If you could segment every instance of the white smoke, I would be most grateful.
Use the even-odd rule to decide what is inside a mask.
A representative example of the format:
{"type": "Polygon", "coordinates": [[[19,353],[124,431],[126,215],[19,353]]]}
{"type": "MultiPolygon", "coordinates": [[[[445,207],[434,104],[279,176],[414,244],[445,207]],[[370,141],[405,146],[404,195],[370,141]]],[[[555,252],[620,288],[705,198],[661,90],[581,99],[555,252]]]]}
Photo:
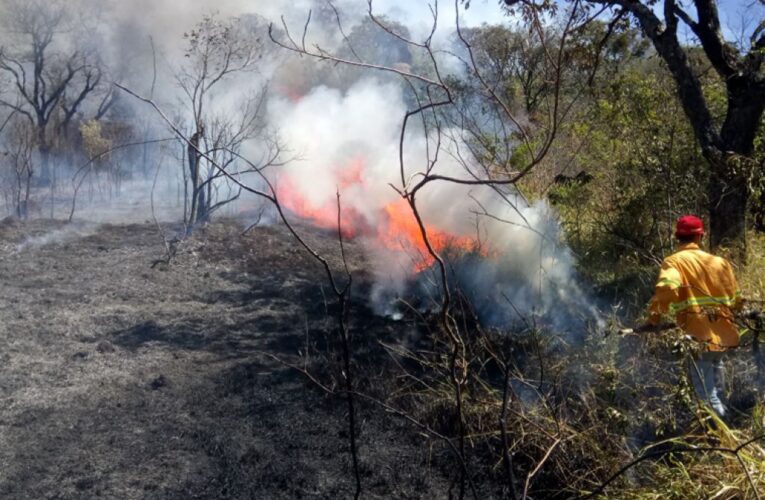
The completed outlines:
{"type": "MultiPolygon", "coordinates": [[[[598,317],[597,311],[577,283],[573,256],[563,241],[561,230],[551,209],[542,201],[529,205],[511,189],[503,196],[488,186],[473,186],[437,181],[423,189],[417,199],[425,223],[433,230],[481,242],[482,251],[449,259],[451,284],[468,297],[484,323],[501,326],[539,319],[557,329],[568,331],[598,317]]],[[[269,108],[270,119],[282,133],[283,138],[302,158],[284,168],[277,183],[286,181],[312,207],[334,207],[336,189],[340,190],[344,220],[354,222],[353,214],[360,214],[369,227],[376,228],[386,223],[386,208],[401,198],[390,185],[401,187],[398,151],[402,121],[407,108],[400,86],[371,79],[356,82],[346,93],[320,86],[295,103],[282,98],[273,99],[269,108]],[[360,166],[360,173],[349,176],[347,171],[360,166]]],[[[436,301],[438,287],[430,284],[428,273],[415,273],[422,256],[405,243],[398,247],[385,245],[373,230],[365,241],[376,281],[372,295],[373,306],[380,312],[392,312],[395,298],[412,292],[413,285],[420,288],[422,294],[436,301]]],[[[427,167],[428,145],[422,130],[416,123],[405,139],[405,178],[414,178],[427,167]]],[[[460,144],[455,143],[442,153],[433,173],[464,179],[470,178],[465,165],[452,154],[460,144]]]]}
{"type": "Polygon", "coordinates": [[[380,208],[394,200],[395,192],[387,185],[396,181],[398,148],[396,139],[401,121],[403,105],[399,87],[392,84],[380,84],[370,78],[356,84],[346,93],[320,86],[296,103],[280,98],[274,99],[269,106],[270,122],[275,124],[282,137],[301,159],[287,166],[285,171],[309,201],[318,206],[333,202],[344,169],[356,156],[363,155],[364,165],[360,180],[341,193],[343,204],[353,207],[371,219],[377,216],[380,208]],[[367,185],[371,189],[361,189],[367,185]]]}
{"type": "MultiPolygon", "coordinates": [[[[106,15],[134,28],[136,37],[153,36],[160,45],[167,48],[179,47],[183,33],[192,28],[202,15],[215,14],[223,18],[257,14],[278,27],[282,27],[282,20],[295,33],[302,33],[310,11],[316,19],[317,14],[328,9],[327,3],[322,0],[183,0],[134,0],[128,1],[109,0],[97,2],[98,10],[112,12],[106,15]]],[[[434,2],[401,0],[374,0],[372,4],[374,15],[390,17],[407,25],[414,36],[421,38],[429,35],[432,27],[434,2]]],[[[466,26],[477,26],[483,23],[500,23],[504,16],[498,2],[489,0],[473,0],[469,9],[460,4],[461,23],[466,26]]],[[[366,0],[334,0],[333,4],[340,13],[346,32],[362,20],[367,13],[368,6],[366,0]]],[[[455,27],[454,2],[442,2],[438,3],[438,38],[446,40],[455,27]]],[[[315,22],[309,31],[308,43],[313,43],[324,40],[337,40],[337,30],[317,30],[315,22]]],[[[80,0],[92,2],[97,0],[80,0]]]]}
{"type": "Polygon", "coordinates": [[[15,253],[20,253],[28,249],[41,247],[54,244],[63,244],[95,234],[99,228],[99,224],[89,222],[85,223],[72,224],[45,233],[29,237],[20,243],[16,245],[15,253]]]}
{"type": "MultiPolygon", "coordinates": [[[[291,154],[300,157],[283,168],[276,185],[287,186],[311,207],[332,207],[339,188],[345,224],[367,226],[360,234],[365,239],[376,279],[372,300],[380,312],[389,308],[396,296],[409,293],[423,257],[411,245],[396,247],[395,234],[383,245],[374,229],[386,225],[386,209],[402,199],[390,185],[402,187],[399,154],[400,127],[408,106],[400,82],[377,80],[372,75],[353,82],[362,72],[347,75],[337,88],[314,81],[309,69],[315,61],[305,58],[291,61],[292,67],[282,60],[264,58],[254,71],[222,84],[208,107],[216,114],[235,115],[244,97],[258,91],[264,81],[272,79],[273,92],[268,103],[268,126],[277,132],[291,154]],[[301,98],[280,96],[303,91],[313,85],[301,98]]],[[[435,182],[418,193],[418,205],[424,221],[433,231],[482,242],[481,258],[450,260],[452,282],[471,298],[480,316],[489,323],[503,324],[533,316],[545,317],[556,326],[568,324],[580,309],[592,316],[591,306],[576,285],[572,256],[564,244],[553,213],[542,203],[528,205],[511,190],[505,192],[514,206],[490,188],[435,182]],[[572,306],[561,309],[561,302],[572,306]]],[[[173,115],[183,118],[188,106],[180,105],[182,93],[173,76],[183,62],[184,36],[204,15],[215,14],[221,19],[257,13],[261,31],[270,22],[280,29],[283,22],[299,38],[310,10],[324,5],[324,12],[318,11],[305,40],[309,48],[316,42],[332,49],[344,43],[325,4],[312,0],[261,2],[246,0],[137,0],[130,2],[77,0],[77,5],[99,6],[99,32],[89,44],[102,47],[102,57],[112,65],[114,78],[145,94],[156,78],[156,100],[173,115]],[[153,76],[152,44],[156,48],[157,76],[153,76]]],[[[404,142],[404,181],[416,183],[434,153],[434,144],[415,119],[404,142]]],[[[431,18],[427,4],[388,0],[374,3],[374,10],[406,25],[415,39],[428,34],[431,18]]],[[[462,161],[457,162],[460,130],[446,130],[445,137],[451,138],[440,152],[435,173],[458,178],[470,177],[462,161]]],[[[336,2],[347,34],[364,17],[367,2],[346,0],[336,2]]],[[[454,30],[454,6],[442,1],[435,43],[445,47],[454,30]]],[[[498,20],[501,16],[495,3],[475,3],[473,10],[465,14],[464,25],[498,20]]],[[[417,278],[425,296],[433,295],[424,272],[417,278]]],[[[167,181],[176,181],[185,167],[181,161],[167,181]]],[[[243,151],[256,154],[260,145],[247,144],[243,151]]],[[[266,31],[258,34],[278,54],[287,54],[266,41],[266,31]]],[[[170,186],[166,198],[174,197],[170,186]]]]}

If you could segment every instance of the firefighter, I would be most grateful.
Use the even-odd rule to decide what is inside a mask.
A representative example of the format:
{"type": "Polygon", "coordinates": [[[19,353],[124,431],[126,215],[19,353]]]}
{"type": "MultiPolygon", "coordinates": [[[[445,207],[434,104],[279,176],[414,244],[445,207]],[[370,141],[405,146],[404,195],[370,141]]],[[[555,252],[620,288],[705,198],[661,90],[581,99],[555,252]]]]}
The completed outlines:
{"type": "Polygon", "coordinates": [[[690,376],[695,390],[700,399],[708,404],[719,417],[726,417],[727,410],[722,400],[724,385],[722,355],[729,349],[739,346],[739,332],[734,323],[734,312],[740,310],[743,304],[731,264],[724,258],[712,255],[702,250],[700,245],[704,232],[703,221],[694,215],[686,215],[677,219],[675,235],[680,245],[678,251],[665,259],[662,263],[654,295],[650,303],[648,325],[659,325],[662,314],[674,314],[677,325],[691,337],[701,344],[701,352],[698,359],[690,363],[690,376]]]}

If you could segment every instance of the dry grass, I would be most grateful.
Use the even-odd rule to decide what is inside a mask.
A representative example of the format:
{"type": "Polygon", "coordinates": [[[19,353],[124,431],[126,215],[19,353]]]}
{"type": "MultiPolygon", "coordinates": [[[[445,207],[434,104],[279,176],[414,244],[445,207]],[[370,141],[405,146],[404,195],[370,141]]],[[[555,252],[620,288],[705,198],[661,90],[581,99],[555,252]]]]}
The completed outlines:
{"type": "MultiPolygon", "coordinates": [[[[726,363],[733,416],[728,423],[719,420],[697,401],[686,371],[688,360],[697,354],[697,344],[684,339],[680,331],[622,336],[591,332],[583,346],[568,346],[556,341],[556,332],[485,332],[462,320],[470,376],[465,386],[469,465],[476,478],[494,483],[498,495],[508,496],[509,482],[503,464],[503,445],[500,418],[503,406],[504,368],[510,370],[510,394],[507,423],[518,496],[526,494],[539,498],[566,498],[590,495],[613,476],[613,480],[597,496],[634,499],[735,498],[758,499],[765,487],[765,405],[756,386],[756,369],[749,344],[729,354],[726,363]]],[[[399,379],[390,398],[445,435],[456,436],[453,387],[448,381],[448,351],[438,342],[423,351],[392,348],[394,354],[419,368],[409,370],[399,379]]],[[[759,301],[765,288],[765,237],[758,236],[750,242],[751,261],[737,273],[745,296],[759,301]]]]}

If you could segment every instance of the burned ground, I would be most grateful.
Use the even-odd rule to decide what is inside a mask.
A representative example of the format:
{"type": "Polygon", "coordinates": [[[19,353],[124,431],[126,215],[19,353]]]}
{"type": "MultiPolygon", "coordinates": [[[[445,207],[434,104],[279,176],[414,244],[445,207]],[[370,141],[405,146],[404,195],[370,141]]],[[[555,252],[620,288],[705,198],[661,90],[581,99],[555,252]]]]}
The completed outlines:
{"type": "MultiPolygon", "coordinates": [[[[295,371],[262,353],[271,353],[291,363],[307,364],[330,375],[323,347],[332,340],[330,313],[334,305],[322,271],[281,227],[262,227],[241,238],[235,223],[215,223],[183,242],[171,264],[151,265],[165,253],[163,240],[154,224],[112,225],[71,225],[50,221],[17,222],[11,219],[0,224],[0,498],[331,498],[351,496],[353,487],[342,400],[324,394],[295,371]]],[[[362,474],[366,497],[445,497],[450,484],[436,467],[429,467],[431,447],[412,428],[372,407],[360,408],[362,474]]],[[[360,299],[353,302],[352,327],[362,359],[384,357],[375,351],[375,340],[403,340],[398,335],[417,336],[414,326],[373,316],[360,299]]],[[[320,251],[337,255],[335,239],[315,230],[307,237],[320,251]]],[[[350,242],[348,249],[352,268],[359,271],[365,267],[360,249],[350,242]]],[[[373,380],[363,375],[360,384],[372,389],[373,380]]]]}

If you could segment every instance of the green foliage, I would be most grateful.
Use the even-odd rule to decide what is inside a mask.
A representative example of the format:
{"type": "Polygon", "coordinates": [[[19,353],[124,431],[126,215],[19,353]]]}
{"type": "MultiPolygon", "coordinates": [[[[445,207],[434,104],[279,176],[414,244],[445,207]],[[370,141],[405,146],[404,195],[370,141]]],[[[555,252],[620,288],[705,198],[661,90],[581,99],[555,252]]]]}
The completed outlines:
{"type": "Polygon", "coordinates": [[[673,84],[653,59],[635,61],[596,88],[589,98],[589,105],[561,131],[576,149],[569,161],[568,172],[586,171],[592,178],[591,182],[554,185],[547,194],[559,210],[572,247],[583,258],[581,264],[597,281],[615,283],[635,272],[655,272],[655,266],[663,256],[672,251],[672,234],[675,218],[683,213],[705,214],[707,167],[676,98],[673,84]]]}
{"type": "Polygon", "coordinates": [[[753,158],[749,164],[749,185],[752,192],[752,222],[755,228],[760,231],[765,231],[765,116],[762,116],[759,133],[755,138],[753,158]]]}
{"type": "MultiPolygon", "coordinates": [[[[526,114],[533,115],[538,112],[542,100],[552,91],[551,78],[545,57],[545,49],[535,32],[517,31],[501,25],[485,25],[477,28],[467,28],[463,30],[463,36],[472,47],[472,57],[484,80],[503,101],[513,108],[523,109],[526,114]]],[[[555,33],[551,31],[548,43],[555,44],[555,33]]],[[[463,43],[457,42],[454,49],[464,51],[463,43]]],[[[468,54],[462,54],[463,59],[469,60],[468,54]]]]}

